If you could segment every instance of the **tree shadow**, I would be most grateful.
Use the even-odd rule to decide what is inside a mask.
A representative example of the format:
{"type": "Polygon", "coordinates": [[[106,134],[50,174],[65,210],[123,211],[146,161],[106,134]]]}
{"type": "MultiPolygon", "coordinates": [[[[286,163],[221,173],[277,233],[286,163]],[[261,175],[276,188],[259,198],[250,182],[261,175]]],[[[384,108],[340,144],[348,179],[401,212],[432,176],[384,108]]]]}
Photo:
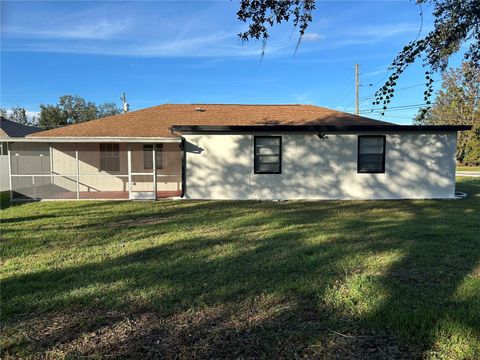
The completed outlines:
{"type": "MultiPolygon", "coordinates": [[[[59,234],[80,232],[93,240],[85,246],[117,246],[118,254],[105,254],[104,259],[66,267],[53,266],[4,278],[1,285],[3,332],[12,339],[4,342],[4,353],[14,356],[26,351],[84,356],[108,354],[118,357],[213,358],[291,358],[297,357],[320,358],[414,358],[423,356],[436,349],[441,324],[455,323],[478,334],[480,325],[474,315],[478,308],[478,293],[474,292],[470,298],[459,298],[456,294],[463,281],[472,274],[480,258],[480,245],[478,237],[479,185],[472,181],[466,189],[471,197],[460,201],[364,201],[284,202],[280,203],[211,201],[173,203],[115,204],[115,212],[105,203],[78,203],[87,218],[85,223],[72,223],[63,229],[58,222],[59,234]],[[164,237],[168,239],[121,253],[123,244],[164,237]],[[176,238],[168,240],[173,232],[176,238]]],[[[68,203],[58,203],[60,213],[74,210],[68,203]]],[[[24,225],[8,223],[8,232],[24,225]]],[[[48,219],[37,219],[39,223],[47,224],[48,219]]],[[[39,231],[52,231],[37,225],[39,231]]]]}

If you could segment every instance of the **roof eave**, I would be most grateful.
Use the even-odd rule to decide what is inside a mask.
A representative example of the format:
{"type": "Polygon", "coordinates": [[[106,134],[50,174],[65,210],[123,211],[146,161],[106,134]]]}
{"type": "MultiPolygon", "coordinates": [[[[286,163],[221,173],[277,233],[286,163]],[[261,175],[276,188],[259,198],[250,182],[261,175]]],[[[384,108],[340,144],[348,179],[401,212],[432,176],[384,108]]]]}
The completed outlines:
{"type": "Polygon", "coordinates": [[[357,125],[235,125],[231,126],[211,125],[174,125],[171,127],[172,131],[179,132],[184,134],[193,133],[197,134],[204,133],[240,133],[263,132],[312,132],[335,133],[377,132],[388,132],[392,133],[403,132],[417,132],[421,133],[436,132],[451,132],[469,130],[473,127],[469,125],[366,125],[361,124],[357,125]]]}
{"type": "Polygon", "coordinates": [[[62,143],[97,143],[101,142],[130,143],[150,143],[154,142],[169,143],[181,143],[181,137],[121,137],[109,136],[87,137],[80,137],[78,136],[74,137],[62,136],[64,137],[57,136],[53,137],[41,136],[33,136],[31,135],[24,138],[11,138],[7,140],[10,142],[39,142],[62,143]]]}

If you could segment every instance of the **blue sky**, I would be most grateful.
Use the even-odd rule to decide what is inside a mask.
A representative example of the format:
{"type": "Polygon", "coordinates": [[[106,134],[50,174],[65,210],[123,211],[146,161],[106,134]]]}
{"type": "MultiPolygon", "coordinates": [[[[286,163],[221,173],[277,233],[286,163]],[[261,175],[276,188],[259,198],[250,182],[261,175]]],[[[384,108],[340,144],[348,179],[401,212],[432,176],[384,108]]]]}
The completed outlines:
{"type": "MultiPolygon", "coordinates": [[[[55,103],[62,94],[77,94],[95,102],[115,101],[119,104],[119,95],[125,91],[132,110],[168,103],[308,103],[350,112],[354,112],[354,64],[359,62],[361,71],[360,106],[366,116],[381,118],[377,112],[372,112],[371,97],[385,79],[387,68],[394,56],[407,42],[416,38],[421,24],[420,10],[414,1],[319,1],[312,23],[295,56],[294,51],[298,36],[290,23],[276,28],[267,44],[265,57],[261,58],[261,42],[242,43],[236,34],[247,27],[236,19],[237,1],[102,1],[77,1],[47,2],[1,1],[1,106],[7,108],[18,104],[33,112],[38,111],[40,104],[55,103]]],[[[398,92],[391,107],[423,103],[423,70],[420,63],[408,70],[398,84],[398,92]]],[[[417,109],[391,109],[383,119],[399,123],[410,123],[417,109]]],[[[423,34],[432,27],[430,9],[424,8],[423,34]]]]}

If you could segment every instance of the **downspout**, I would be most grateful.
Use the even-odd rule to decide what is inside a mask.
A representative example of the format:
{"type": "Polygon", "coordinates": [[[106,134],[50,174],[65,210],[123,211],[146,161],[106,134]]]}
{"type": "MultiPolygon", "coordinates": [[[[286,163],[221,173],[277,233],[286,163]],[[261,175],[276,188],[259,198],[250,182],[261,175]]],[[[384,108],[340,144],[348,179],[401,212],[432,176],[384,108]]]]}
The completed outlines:
{"type": "Polygon", "coordinates": [[[182,185],[181,198],[185,198],[186,190],[186,141],[184,137],[181,137],[181,149],[182,165],[181,169],[182,173],[182,185]]]}

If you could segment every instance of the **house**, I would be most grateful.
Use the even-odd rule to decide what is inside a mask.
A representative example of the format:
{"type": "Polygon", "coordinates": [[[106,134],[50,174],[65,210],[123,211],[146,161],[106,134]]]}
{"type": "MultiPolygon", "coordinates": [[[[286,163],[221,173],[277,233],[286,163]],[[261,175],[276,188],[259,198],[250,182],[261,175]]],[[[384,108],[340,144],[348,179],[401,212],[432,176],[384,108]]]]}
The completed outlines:
{"type": "Polygon", "coordinates": [[[453,198],[455,189],[455,156],[457,131],[468,130],[469,126],[421,126],[399,125],[310,105],[163,104],[159,106],[31,134],[22,139],[11,139],[9,144],[11,168],[11,191],[13,199],[153,199],[169,197],[182,197],[192,199],[395,199],[418,198],[453,198]]]}
{"type": "Polygon", "coordinates": [[[9,182],[10,176],[8,161],[8,155],[7,144],[11,139],[15,139],[22,138],[29,134],[43,130],[42,128],[20,124],[9,120],[5,118],[0,116],[0,192],[7,191],[9,190],[10,186],[9,182]]]}

